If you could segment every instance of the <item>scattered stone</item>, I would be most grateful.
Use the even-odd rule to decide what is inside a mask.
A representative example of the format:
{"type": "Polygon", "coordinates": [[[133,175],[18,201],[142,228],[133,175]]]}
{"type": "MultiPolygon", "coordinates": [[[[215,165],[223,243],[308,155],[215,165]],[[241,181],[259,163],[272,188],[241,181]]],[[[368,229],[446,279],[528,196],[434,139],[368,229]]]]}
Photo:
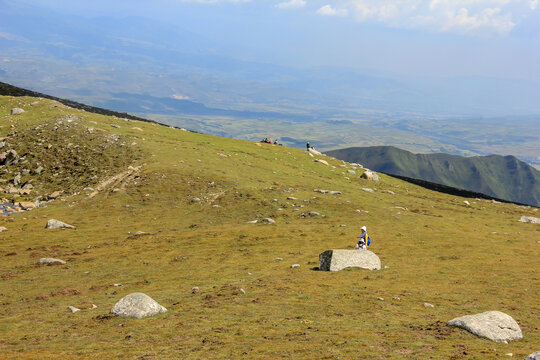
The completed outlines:
{"type": "Polygon", "coordinates": [[[17,163],[19,161],[19,157],[16,151],[14,150],[9,150],[6,152],[4,152],[0,154],[0,165],[8,165],[13,163],[17,163]]]}
{"type": "Polygon", "coordinates": [[[5,227],[1,226],[0,229],[0,233],[9,230],[5,227]]]}
{"type": "Polygon", "coordinates": [[[55,219],[51,219],[47,221],[46,229],[75,229],[76,227],[74,226],[55,219]]]}
{"type": "Polygon", "coordinates": [[[290,266],[290,267],[294,269],[295,268],[299,268],[300,266],[300,264],[294,264],[290,266]]]}
{"type": "Polygon", "coordinates": [[[198,287],[193,287],[191,290],[192,294],[197,294],[201,292],[200,288],[198,287]]]}
{"type": "Polygon", "coordinates": [[[383,192],[393,195],[395,195],[395,192],[390,190],[386,190],[383,192]]]}
{"type": "Polygon", "coordinates": [[[320,215],[320,213],[312,211],[307,214],[311,217],[321,216],[320,215]]]}
{"type": "Polygon", "coordinates": [[[373,181],[379,181],[379,177],[377,173],[370,171],[365,171],[361,176],[361,178],[373,181]]]}
{"type": "Polygon", "coordinates": [[[19,108],[13,108],[11,111],[11,115],[16,115],[21,114],[25,112],[23,109],[19,108]]]}
{"type": "Polygon", "coordinates": [[[434,305],[426,302],[422,305],[427,308],[429,307],[432,308],[436,307],[434,305]]]}
{"type": "Polygon", "coordinates": [[[270,218],[264,218],[260,221],[263,223],[268,224],[276,224],[275,220],[274,220],[270,218]]]}
{"type": "Polygon", "coordinates": [[[279,257],[277,257],[273,259],[275,260],[273,261],[283,261],[283,258],[279,257]]]}
{"type": "Polygon", "coordinates": [[[381,262],[378,256],[374,253],[368,250],[358,249],[360,250],[327,250],[319,255],[319,270],[324,271],[339,271],[351,267],[358,267],[371,270],[381,270],[381,262]]]}
{"type": "Polygon", "coordinates": [[[54,192],[49,195],[48,194],[48,199],[56,199],[62,195],[63,193],[63,191],[56,191],[54,192]]]}
{"type": "Polygon", "coordinates": [[[531,354],[524,360],[540,360],[540,351],[537,351],[537,352],[531,354]]]}
{"type": "Polygon", "coordinates": [[[468,206],[470,206],[471,205],[469,201],[465,200],[463,202],[468,206]]]}
{"type": "Polygon", "coordinates": [[[76,313],[76,312],[80,311],[80,309],[72,306],[68,306],[68,308],[72,313],[76,313]]]}
{"type": "Polygon", "coordinates": [[[138,127],[134,127],[131,129],[136,130],[142,132],[143,132],[143,129],[142,129],[138,127]]]}
{"type": "Polygon", "coordinates": [[[527,216],[522,216],[519,221],[525,223],[527,223],[540,224],[540,218],[533,217],[527,216]]]}
{"type": "Polygon", "coordinates": [[[242,287],[241,289],[240,287],[239,292],[245,295],[246,293],[246,292],[242,287]]]}
{"type": "Polygon", "coordinates": [[[374,193],[374,190],[370,188],[361,188],[361,190],[371,193],[374,193]]]}
{"type": "Polygon", "coordinates": [[[44,171],[44,168],[40,166],[34,170],[34,173],[39,175],[40,174],[44,171]]]}
{"type": "Polygon", "coordinates": [[[313,161],[321,163],[327,166],[329,166],[328,162],[324,160],[320,159],[316,159],[313,161]]]}
{"type": "Polygon", "coordinates": [[[121,127],[119,125],[115,124],[111,124],[112,127],[119,129],[121,127]]]}
{"type": "Polygon", "coordinates": [[[39,263],[51,265],[63,265],[67,263],[63,260],[52,258],[41,258],[39,261],[39,263]]]}
{"type": "Polygon", "coordinates": [[[316,189],[313,191],[320,193],[334,195],[341,194],[341,192],[339,191],[324,190],[320,189],[316,189]]]}
{"type": "Polygon", "coordinates": [[[466,330],[477,336],[497,342],[502,342],[506,343],[512,340],[519,340],[523,338],[521,330],[516,321],[510,316],[502,312],[496,311],[490,311],[482,313],[455,318],[447,323],[450,326],[455,326],[466,330]]]}
{"type": "Polygon", "coordinates": [[[297,198],[289,196],[288,198],[287,196],[287,200],[291,200],[292,201],[297,200],[297,198]]]}
{"type": "Polygon", "coordinates": [[[134,318],[139,319],[161,313],[167,312],[167,309],[159,304],[149,296],[143,293],[133,293],[126,296],[116,303],[111,310],[111,313],[117,316],[134,318]]]}
{"type": "Polygon", "coordinates": [[[324,155],[322,153],[312,148],[308,148],[310,149],[308,150],[310,154],[320,156],[324,155]]]}
{"type": "Polygon", "coordinates": [[[16,186],[20,184],[21,179],[21,175],[19,174],[15,176],[13,180],[13,184],[16,186]]]}
{"type": "Polygon", "coordinates": [[[196,203],[196,202],[200,202],[201,200],[200,198],[196,197],[195,197],[191,199],[191,202],[196,203]]]}
{"type": "Polygon", "coordinates": [[[386,300],[385,299],[381,297],[377,297],[377,300],[382,301],[386,300]]]}
{"type": "Polygon", "coordinates": [[[258,220],[252,220],[254,221],[249,221],[246,223],[250,224],[254,224],[258,223],[258,220]]]}
{"type": "Polygon", "coordinates": [[[348,173],[352,175],[356,175],[356,171],[352,170],[348,170],[348,173]]]}
{"type": "Polygon", "coordinates": [[[29,211],[27,210],[31,210],[37,207],[37,205],[35,202],[23,201],[18,203],[19,207],[20,207],[24,210],[29,211]]]}
{"type": "Polygon", "coordinates": [[[123,285],[119,283],[116,283],[112,285],[115,287],[119,287],[123,286],[123,285]]]}
{"type": "Polygon", "coordinates": [[[27,183],[23,185],[22,188],[24,190],[30,190],[34,189],[34,187],[31,183],[27,183]]]}

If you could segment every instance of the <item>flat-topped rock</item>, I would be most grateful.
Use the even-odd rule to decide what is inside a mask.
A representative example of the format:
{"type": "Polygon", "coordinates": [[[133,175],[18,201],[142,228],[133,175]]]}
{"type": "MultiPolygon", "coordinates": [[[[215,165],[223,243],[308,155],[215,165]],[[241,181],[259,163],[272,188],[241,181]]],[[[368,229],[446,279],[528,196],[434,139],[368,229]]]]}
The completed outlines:
{"type": "Polygon", "coordinates": [[[381,270],[381,262],[378,256],[374,253],[368,250],[360,249],[355,250],[327,250],[319,255],[319,270],[324,271],[339,271],[351,267],[357,267],[370,270],[381,270]]]}
{"type": "Polygon", "coordinates": [[[133,293],[126,296],[116,303],[111,310],[112,314],[123,317],[127,317],[139,319],[161,313],[167,312],[167,309],[159,304],[149,296],[143,293],[133,293]]]}
{"type": "Polygon", "coordinates": [[[54,265],[63,265],[67,263],[63,260],[54,258],[41,258],[39,261],[39,263],[43,264],[54,265]]]}
{"type": "Polygon", "coordinates": [[[540,224],[540,218],[538,218],[530,216],[522,216],[519,221],[522,222],[527,223],[540,224]]]}
{"type": "Polygon", "coordinates": [[[450,326],[455,326],[468,331],[477,336],[497,342],[507,342],[513,340],[519,340],[523,338],[521,330],[518,324],[511,316],[499,311],[489,311],[487,312],[455,318],[447,323],[450,326]]]}

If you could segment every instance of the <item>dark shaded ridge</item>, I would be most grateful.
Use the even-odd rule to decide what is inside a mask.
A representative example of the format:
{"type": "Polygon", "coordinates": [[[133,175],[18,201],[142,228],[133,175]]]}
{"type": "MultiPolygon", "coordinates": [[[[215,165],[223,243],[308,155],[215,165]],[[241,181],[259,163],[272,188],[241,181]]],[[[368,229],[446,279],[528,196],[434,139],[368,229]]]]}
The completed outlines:
{"type": "Polygon", "coordinates": [[[79,109],[92,113],[110,116],[115,116],[120,118],[124,118],[132,120],[136,120],[150,123],[154,123],[159,125],[173,127],[178,129],[180,127],[166,125],[153,120],[143,118],[126,113],[123,113],[92,106],[84,104],[74,101],[60,98],[37,92],[17,87],[6,83],[0,82],[0,95],[20,97],[25,96],[34,97],[38,97],[56,101],[72,108],[79,109]]]}
{"type": "Polygon", "coordinates": [[[493,200],[501,202],[525,206],[535,206],[507,200],[502,199],[494,197],[484,194],[466,190],[452,187],[427,181],[419,179],[412,178],[404,176],[381,172],[387,175],[422,187],[431,190],[451,195],[469,198],[477,198],[489,200],[493,200]]]}

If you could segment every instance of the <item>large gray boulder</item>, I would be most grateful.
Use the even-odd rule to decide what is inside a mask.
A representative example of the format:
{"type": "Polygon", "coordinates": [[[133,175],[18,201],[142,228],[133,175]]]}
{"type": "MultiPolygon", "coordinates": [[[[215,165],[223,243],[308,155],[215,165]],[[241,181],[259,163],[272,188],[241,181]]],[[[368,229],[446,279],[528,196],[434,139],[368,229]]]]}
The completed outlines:
{"type": "Polygon", "coordinates": [[[357,267],[372,270],[381,270],[381,262],[378,256],[374,253],[368,250],[360,249],[355,250],[327,250],[319,255],[319,270],[324,271],[339,271],[351,267],[357,267]]]}
{"type": "Polygon", "coordinates": [[[116,303],[111,310],[112,314],[123,317],[127,317],[139,319],[161,313],[167,312],[167,309],[159,304],[149,296],[143,293],[133,293],[126,296],[116,303]]]}
{"type": "Polygon", "coordinates": [[[502,342],[506,343],[512,340],[519,340],[523,338],[521,330],[518,324],[511,316],[499,311],[489,311],[487,312],[455,318],[447,323],[450,326],[455,326],[466,330],[477,336],[497,342],[502,342]]]}
{"type": "Polygon", "coordinates": [[[46,225],[46,229],[75,229],[75,226],[71,225],[55,219],[49,219],[46,225]]]}
{"type": "Polygon", "coordinates": [[[534,353],[529,355],[525,360],[540,360],[540,351],[538,351],[534,353]]]}

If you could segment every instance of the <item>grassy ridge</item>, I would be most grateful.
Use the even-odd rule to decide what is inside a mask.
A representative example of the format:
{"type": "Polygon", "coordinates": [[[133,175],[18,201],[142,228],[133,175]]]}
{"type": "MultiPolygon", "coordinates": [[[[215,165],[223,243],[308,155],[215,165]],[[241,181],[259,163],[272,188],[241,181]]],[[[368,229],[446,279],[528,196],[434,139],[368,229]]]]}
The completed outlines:
{"type": "Polygon", "coordinates": [[[486,156],[464,157],[446,154],[416,154],[390,146],[382,146],[378,147],[356,148],[342,149],[328,152],[328,154],[346,161],[357,162],[377,171],[424,180],[453,187],[477,192],[503,199],[536,206],[540,206],[540,172],[527,164],[512,156],[502,156],[494,155],[486,156]]]}
{"type": "MultiPolygon", "coordinates": [[[[70,188],[64,198],[27,213],[0,219],[9,230],[1,233],[0,292],[0,342],[1,356],[34,359],[76,358],[247,359],[303,358],[308,359],[450,359],[496,359],[509,352],[523,358],[540,344],[537,266],[538,226],[516,222],[521,215],[539,216],[532,208],[476,200],[466,207],[462,198],[437,193],[382,175],[380,183],[372,183],[346,172],[351,166],[327,157],[331,167],[316,162],[303,151],[197,134],[141,122],[130,122],[93,114],[79,114],[78,124],[125,138],[141,156],[134,157],[129,165],[142,168],[115,190],[111,185],[90,200],[83,189],[70,188]],[[495,344],[443,325],[455,316],[499,309],[513,316],[522,328],[525,340],[508,344],[495,344]],[[371,249],[381,257],[384,269],[377,272],[354,270],[329,273],[310,270],[318,265],[318,254],[330,248],[353,248],[359,227],[366,224],[374,242],[371,249]],[[145,292],[170,310],[164,314],[138,321],[108,316],[109,310],[121,297],[135,291],[145,292]],[[43,229],[47,218],[55,218],[77,225],[77,230],[56,231],[43,229]],[[65,266],[37,266],[35,261],[48,255],[69,261],[65,266]],[[245,223],[263,217],[273,217],[278,224],[271,226],[245,223]],[[340,196],[314,193],[315,188],[343,191],[340,196]],[[300,214],[316,210],[327,217],[302,218],[300,214]],[[84,310],[71,315],[66,306],[78,306],[84,310]],[[373,194],[360,190],[364,186],[378,189],[373,194]],[[200,287],[201,294],[191,294],[194,286],[200,287]],[[436,308],[424,308],[423,302],[433,303],[436,308]],[[144,231],[149,234],[135,237],[135,231],[144,231]]],[[[39,112],[29,105],[35,98],[0,98],[0,122],[13,124],[18,131],[75,111],[41,99],[39,112]],[[14,106],[26,108],[27,112],[16,116],[7,115],[14,106]]],[[[125,170],[129,164],[116,160],[99,182],[125,170]]],[[[11,131],[3,124],[2,136],[11,131]]]]}

